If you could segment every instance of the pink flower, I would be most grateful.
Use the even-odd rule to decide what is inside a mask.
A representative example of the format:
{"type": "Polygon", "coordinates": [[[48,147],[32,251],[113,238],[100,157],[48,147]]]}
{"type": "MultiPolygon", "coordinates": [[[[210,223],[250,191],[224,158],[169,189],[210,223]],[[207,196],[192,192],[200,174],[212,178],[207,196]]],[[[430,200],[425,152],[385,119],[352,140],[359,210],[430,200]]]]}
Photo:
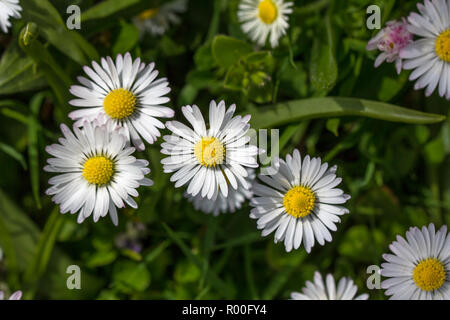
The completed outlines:
{"type": "Polygon", "coordinates": [[[386,23],[386,27],[379,32],[376,36],[369,41],[365,49],[369,51],[377,49],[382,52],[377,58],[375,62],[375,67],[379,66],[385,61],[391,63],[395,61],[397,73],[400,74],[402,67],[402,60],[399,55],[400,51],[402,49],[413,41],[413,36],[407,29],[408,24],[403,17],[401,21],[391,21],[386,23]]]}

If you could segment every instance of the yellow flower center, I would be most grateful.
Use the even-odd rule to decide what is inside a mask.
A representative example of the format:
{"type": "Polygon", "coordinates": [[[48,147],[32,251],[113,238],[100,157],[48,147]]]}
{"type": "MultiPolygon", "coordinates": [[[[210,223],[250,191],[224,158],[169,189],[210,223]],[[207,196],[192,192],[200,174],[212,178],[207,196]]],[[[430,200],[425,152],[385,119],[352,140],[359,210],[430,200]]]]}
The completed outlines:
{"type": "Polygon", "coordinates": [[[114,165],[113,161],[103,156],[97,156],[88,159],[84,164],[83,168],[83,172],[82,174],[85,179],[91,184],[100,185],[104,185],[109,183],[114,173],[114,165]]]}
{"type": "Polygon", "coordinates": [[[305,217],[311,213],[314,208],[316,197],[312,190],[306,187],[302,186],[296,186],[289,190],[285,195],[283,199],[283,204],[285,208],[287,213],[296,218],[301,218],[305,217]]]}
{"type": "Polygon", "coordinates": [[[435,45],[435,51],[438,57],[442,60],[446,62],[450,62],[450,29],[447,29],[447,30],[443,32],[436,38],[435,45]]]}
{"type": "Polygon", "coordinates": [[[278,15],[278,10],[276,4],[272,1],[274,0],[263,0],[258,4],[259,18],[266,24],[272,24],[276,19],[278,15]]]}
{"type": "Polygon", "coordinates": [[[413,272],[413,279],[417,286],[424,291],[431,291],[439,289],[444,283],[446,279],[446,274],[444,266],[442,262],[435,258],[429,258],[421,261],[419,263],[415,268],[413,272]]]}
{"type": "Polygon", "coordinates": [[[138,15],[138,19],[142,21],[145,20],[149,19],[153,17],[158,13],[159,9],[157,8],[150,8],[152,9],[148,9],[142,12],[138,15]]]}
{"type": "Polygon", "coordinates": [[[103,106],[105,113],[114,119],[121,119],[126,118],[132,115],[135,110],[137,103],[136,97],[133,93],[126,89],[120,88],[111,91],[104,99],[103,106]]]}
{"type": "Polygon", "coordinates": [[[217,139],[213,137],[204,137],[201,141],[197,142],[194,148],[194,154],[200,164],[206,167],[213,167],[219,164],[223,163],[225,156],[225,148],[221,142],[217,139]]]}

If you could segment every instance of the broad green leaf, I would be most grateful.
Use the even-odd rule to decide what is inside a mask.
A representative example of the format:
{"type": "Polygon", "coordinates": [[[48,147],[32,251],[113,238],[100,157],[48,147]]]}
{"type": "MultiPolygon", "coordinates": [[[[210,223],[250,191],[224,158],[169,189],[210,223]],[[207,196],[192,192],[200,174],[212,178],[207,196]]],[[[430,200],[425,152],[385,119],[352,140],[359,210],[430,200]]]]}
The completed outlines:
{"type": "Polygon", "coordinates": [[[338,72],[336,60],[331,47],[327,44],[323,43],[320,39],[316,39],[314,42],[311,53],[310,76],[312,85],[320,92],[328,93],[335,85],[337,80],[338,72]]]}
{"type": "Polygon", "coordinates": [[[96,19],[106,18],[118,12],[134,5],[140,2],[142,0],[105,0],[92,7],[86,11],[82,13],[81,18],[81,22],[96,19]]]}
{"type": "Polygon", "coordinates": [[[144,291],[150,284],[151,278],[150,273],[145,264],[127,260],[119,261],[114,264],[113,277],[114,285],[118,287],[122,291],[127,292],[140,291],[144,291]]]}
{"type": "Polygon", "coordinates": [[[330,118],[346,116],[360,116],[389,121],[416,124],[429,124],[441,122],[445,119],[445,116],[436,114],[430,114],[385,103],[354,98],[329,97],[289,101],[264,107],[258,109],[258,113],[253,114],[251,122],[254,128],[269,128],[300,121],[305,119],[324,118],[330,118]]]}
{"type": "Polygon", "coordinates": [[[115,42],[112,49],[114,55],[121,53],[125,53],[131,50],[137,43],[139,39],[139,30],[134,24],[122,23],[120,31],[116,41],[115,42]]]}
{"type": "Polygon", "coordinates": [[[248,54],[254,51],[253,50],[252,46],[244,41],[232,38],[227,36],[219,35],[214,38],[212,44],[212,53],[215,60],[218,65],[224,68],[230,67],[234,64],[239,61],[239,59],[248,54]]]}
{"type": "Polygon", "coordinates": [[[38,72],[33,68],[34,64],[33,60],[24,53],[18,46],[16,41],[12,41],[3,55],[0,61],[0,95],[10,94],[39,89],[45,86],[46,82],[41,72],[38,72]]]}

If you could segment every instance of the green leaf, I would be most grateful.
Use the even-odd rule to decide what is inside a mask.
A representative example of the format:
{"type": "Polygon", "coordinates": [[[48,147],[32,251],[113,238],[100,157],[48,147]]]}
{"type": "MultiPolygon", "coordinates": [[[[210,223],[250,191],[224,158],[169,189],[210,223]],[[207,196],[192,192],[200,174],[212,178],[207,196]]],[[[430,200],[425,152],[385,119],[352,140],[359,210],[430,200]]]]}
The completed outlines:
{"type": "Polygon", "coordinates": [[[442,137],[440,134],[438,137],[426,144],[424,149],[425,155],[425,157],[428,163],[433,164],[441,164],[445,157],[445,148],[442,137]]]}
{"type": "Polygon", "coordinates": [[[300,121],[305,119],[324,118],[348,116],[359,116],[388,121],[416,124],[429,124],[441,122],[445,119],[445,116],[436,114],[425,113],[418,111],[380,102],[354,98],[332,97],[324,97],[289,101],[269,106],[263,107],[258,109],[258,113],[253,114],[251,122],[254,128],[269,128],[300,121]]]}
{"type": "Polygon", "coordinates": [[[22,154],[15,149],[11,146],[4,143],[0,142],[0,150],[4,152],[6,154],[18,161],[25,170],[27,169],[27,165],[25,159],[22,154]]]}
{"type": "Polygon", "coordinates": [[[115,251],[97,251],[88,257],[86,261],[86,266],[93,268],[108,265],[112,263],[117,257],[117,252],[115,251]]]}
{"type": "Polygon", "coordinates": [[[218,65],[222,67],[226,68],[230,67],[237,62],[244,56],[254,51],[253,50],[252,46],[244,41],[235,39],[227,36],[220,35],[213,38],[212,49],[212,53],[215,60],[218,65]]]}
{"type": "Polygon", "coordinates": [[[326,93],[332,89],[335,85],[337,80],[338,73],[337,72],[337,65],[336,60],[329,45],[321,43],[321,40],[315,39],[313,47],[311,53],[312,58],[311,59],[310,69],[311,77],[311,83],[318,91],[326,93]]]}
{"type": "MultiPolygon", "coordinates": [[[[74,30],[68,30],[65,23],[53,5],[47,0],[28,0],[21,2],[22,9],[22,17],[25,21],[32,22],[38,25],[43,35],[55,48],[75,61],[82,65],[87,64],[88,58],[91,60],[98,60],[98,55],[94,47],[79,34],[74,30]]],[[[120,1],[121,3],[125,1],[120,1]]]]}
{"type": "Polygon", "coordinates": [[[85,11],[81,16],[81,20],[82,22],[90,20],[97,19],[106,18],[116,13],[140,2],[140,0],[105,0],[85,11]]]}
{"type": "Polygon", "coordinates": [[[20,92],[29,91],[39,89],[45,86],[46,82],[41,72],[36,72],[33,68],[33,60],[25,54],[23,52],[18,46],[16,41],[12,41],[4,53],[0,61],[0,95],[12,94],[20,92]]]}
{"type": "Polygon", "coordinates": [[[340,121],[340,119],[338,118],[327,119],[326,126],[327,130],[328,130],[336,136],[338,136],[338,132],[340,121]]]}
{"type": "Polygon", "coordinates": [[[145,263],[138,263],[133,261],[127,260],[119,261],[114,264],[113,277],[114,285],[124,292],[143,291],[147,289],[150,284],[151,278],[149,270],[147,268],[145,263]]]}
{"type": "Polygon", "coordinates": [[[120,53],[125,53],[131,50],[137,43],[139,39],[139,30],[134,24],[122,23],[120,31],[116,41],[112,47],[113,55],[116,55],[120,53]]]}

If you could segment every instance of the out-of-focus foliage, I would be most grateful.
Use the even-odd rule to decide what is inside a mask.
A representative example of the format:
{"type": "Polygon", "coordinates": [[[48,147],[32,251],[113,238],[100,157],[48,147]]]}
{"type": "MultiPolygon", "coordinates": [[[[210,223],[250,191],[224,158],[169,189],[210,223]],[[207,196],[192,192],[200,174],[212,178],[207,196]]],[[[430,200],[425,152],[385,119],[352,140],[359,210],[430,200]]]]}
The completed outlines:
{"type": "Polygon", "coordinates": [[[365,27],[367,6],[373,4],[381,6],[383,23],[406,15],[415,8],[415,1],[375,0],[296,0],[287,35],[276,49],[256,48],[241,31],[236,14],[238,0],[191,0],[181,23],[162,36],[140,35],[131,18],[146,9],[160,5],[165,1],[133,0],[27,0],[22,2],[24,18],[14,21],[9,35],[0,34],[0,233],[4,259],[0,264],[0,285],[23,290],[26,298],[135,299],[219,299],[288,298],[290,291],[298,291],[316,270],[354,278],[361,291],[368,292],[373,299],[384,299],[382,290],[369,290],[365,287],[367,266],[381,263],[381,254],[388,251],[388,244],[413,225],[450,223],[450,119],[440,122],[449,113],[450,104],[436,95],[425,99],[423,92],[414,91],[405,70],[399,77],[390,63],[373,69],[376,53],[365,51],[366,42],[376,33],[365,27]],[[168,78],[172,89],[170,105],[180,120],[180,106],[195,103],[206,111],[211,99],[235,103],[239,113],[253,115],[252,124],[258,128],[280,128],[282,157],[295,148],[339,166],[338,172],[343,178],[342,188],[353,197],[348,205],[351,214],[344,216],[332,242],[322,247],[316,246],[308,256],[303,249],[287,254],[283,246],[274,244],[272,235],[262,239],[246,205],[236,213],[214,217],[198,212],[183,197],[183,189],[175,189],[161,168],[160,140],[138,156],[149,159],[154,186],[140,188],[139,210],[127,208],[120,211],[120,225],[116,227],[106,218],[95,225],[90,219],[78,226],[75,216],[61,215],[45,192],[49,175],[42,170],[47,157],[44,147],[59,138],[59,123],[71,124],[66,114],[70,109],[68,88],[82,72],[82,66],[102,56],[127,52],[148,62],[154,61],[161,74],[168,78]],[[67,6],[79,5],[82,11],[81,29],[69,31],[65,26],[67,6]],[[74,264],[80,266],[82,273],[82,290],[68,290],[66,268],[74,264]]]}

